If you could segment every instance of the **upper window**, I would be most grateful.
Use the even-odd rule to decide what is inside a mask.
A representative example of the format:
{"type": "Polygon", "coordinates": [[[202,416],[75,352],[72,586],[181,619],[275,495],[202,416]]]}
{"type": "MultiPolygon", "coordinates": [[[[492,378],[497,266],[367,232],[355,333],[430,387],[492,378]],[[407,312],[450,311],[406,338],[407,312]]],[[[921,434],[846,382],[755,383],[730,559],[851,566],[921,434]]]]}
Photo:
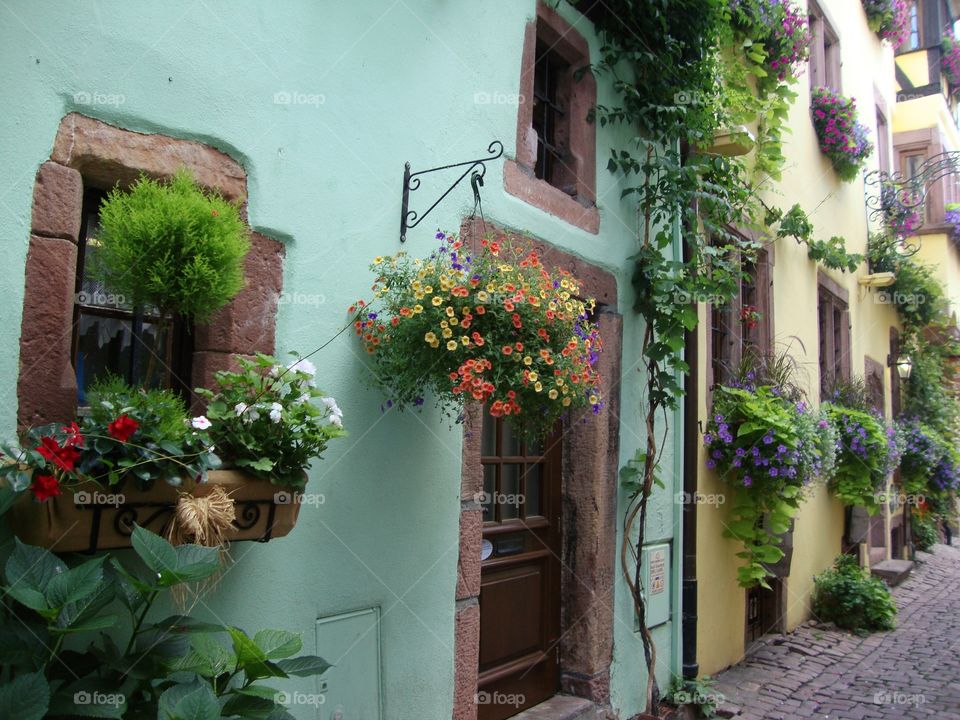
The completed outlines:
{"type": "Polygon", "coordinates": [[[771,275],[767,250],[759,250],[754,260],[744,262],[739,293],[726,305],[710,305],[710,331],[711,386],[727,384],[733,379],[742,361],[751,355],[760,356],[768,354],[772,347],[772,334],[771,275]]]}
{"type": "Polygon", "coordinates": [[[86,405],[86,391],[92,383],[111,375],[119,376],[131,385],[172,388],[189,398],[190,361],[192,352],[189,323],[171,318],[161,318],[154,308],[132,308],[125,298],[114,293],[93,275],[92,270],[95,266],[98,247],[99,207],[105,195],[102,191],[90,189],[85,192],[79,241],[72,351],[72,363],[76,372],[78,406],[86,405]]]}
{"type": "Polygon", "coordinates": [[[917,2],[911,3],[909,11],[909,34],[904,44],[900,49],[901,52],[915,50],[921,48],[921,34],[920,11],[917,2]]]}
{"type": "Polygon", "coordinates": [[[850,335],[848,305],[846,300],[842,296],[842,290],[831,281],[821,276],[818,299],[819,362],[821,399],[826,399],[838,381],[850,379],[850,335]]]}
{"type": "Polygon", "coordinates": [[[811,88],[818,87],[825,87],[838,92],[842,91],[841,80],[841,62],[839,37],[821,8],[815,1],[811,0],[809,7],[809,19],[812,39],[810,49],[809,69],[811,88]]]}
{"type": "Polygon", "coordinates": [[[891,170],[890,155],[890,139],[889,126],[885,115],[878,105],[876,111],[877,135],[877,145],[879,169],[884,172],[888,172],[891,170]]]}
{"type": "Polygon", "coordinates": [[[536,21],[527,26],[523,51],[518,103],[516,158],[504,162],[504,187],[507,192],[551,214],[592,233],[599,231],[599,214],[596,208],[596,128],[589,118],[596,105],[596,82],[590,70],[589,46],[581,34],[548,4],[542,1],[537,3],[536,21]]]}

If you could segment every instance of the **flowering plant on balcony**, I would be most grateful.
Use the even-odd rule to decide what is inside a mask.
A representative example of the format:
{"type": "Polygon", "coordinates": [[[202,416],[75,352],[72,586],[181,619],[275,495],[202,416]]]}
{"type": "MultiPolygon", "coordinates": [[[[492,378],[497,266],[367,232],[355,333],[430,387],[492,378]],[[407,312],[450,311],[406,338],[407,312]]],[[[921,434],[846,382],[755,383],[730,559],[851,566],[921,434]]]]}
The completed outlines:
{"type": "Polygon", "coordinates": [[[580,284],[568,271],[545,268],[536,250],[525,250],[500,237],[485,237],[473,249],[452,234],[437,233],[440,247],[426,259],[414,259],[404,253],[389,258],[377,257],[370,269],[377,274],[373,304],[358,303],[365,311],[355,328],[371,358],[377,380],[389,393],[389,406],[422,406],[426,392],[434,391],[442,405],[468,398],[488,404],[491,415],[506,418],[518,431],[532,437],[548,433],[562,416],[588,405],[596,414],[601,410],[600,376],[596,368],[601,345],[599,330],[590,318],[595,301],[579,299],[580,284]]]}
{"type": "Polygon", "coordinates": [[[867,17],[869,27],[883,40],[888,40],[894,48],[900,47],[909,35],[910,29],[909,17],[911,8],[913,4],[912,0],[861,0],[867,17]]]}
{"type": "Polygon", "coordinates": [[[828,418],[838,432],[837,451],[837,462],[830,486],[836,496],[845,504],[863,506],[871,515],[879,509],[881,496],[888,477],[899,462],[899,451],[895,428],[889,425],[877,414],[864,409],[857,409],[830,402],[823,405],[828,418]]]}
{"type": "Polygon", "coordinates": [[[301,490],[305,484],[304,471],[314,459],[321,457],[330,440],[344,435],[341,411],[334,398],[326,396],[315,384],[316,367],[307,359],[299,359],[286,366],[273,357],[258,353],[252,361],[238,356],[239,372],[221,371],[215,373],[216,391],[200,388],[195,391],[208,400],[209,433],[224,461],[274,484],[301,490]]]}
{"type": "Polygon", "coordinates": [[[953,94],[960,93],[960,44],[952,31],[948,31],[943,38],[941,46],[942,53],[941,60],[941,68],[947,80],[950,91],[953,94]]]}
{"type": "Polygon", "coordinates": [[[791,0],[730,0],[731,21],[748,39],[750,50],[758,45],[763,48],[764,56],[759,63],[781,82],[798,74],[804,62],[808,59],[811,36],[807,14],[791,0]]]}
{"type": "Polygon", "coordinates": [[[14,491],[28,489],[39,502],[61,494],[63,490],[89,480],[106,487],[116,487],[131,479],[141,489],[147,489],[159,478],[177,487],[184,482],[203,482],[208,471],[217,468],[220,463],[206,431],[210,424],[205,417],[189,418],[181,399],[169,390],[131,388],[118,378],[110,378],[94,385],[89,392],[89,413],[70,424],[52,424],[31,429],[27,434],[22,447],[4,447],[5,462],[0,467],[0,471],[14,491]]]}
{"type": "Polygon", "coordinates": [[[841,95],[827,88],[820,87],[813,90],[812,107],[813,120],[821,151],[829,158],[839,177],[846,181],[854,179],[859,173],[873,150],[873,145],[868,136],[868,129],[858,121],[855,100],[841,95]]]}
{"type": "Polygon", "coordinates": [[[960,203],[948,203],[945,208],[944,223],[952,226],[951,234],[954,240],[960,240],[960,203]]]}
{"type": "Polygon", "coordinates": [[[890,181],[882,181],[881,186],[881,193],[880,197],[883,216],[885,226],[895,238],[905,238],[914,234],[923,224],[923,196],[919,191],[908,187],[902,187],[890,181]]]}
{"type": "Polygon", "coordinates": [[[815,479],[829,474],[833,468],[836,437],[827,419],[797,396],[772,385],[753,385],[754,373],[750,371],[737,386],[720,386],[714,389],[714,404],[704,439],[708,468],[716,469],[733,493],[732,517],[725,534],[741,542],[745,549],[737,555],[746,561],[738,570],[738,581],[746,588],[758,583],[766,585],[765,578],[770,574],[766,567],[784,557],[777,536],[787,531],[790,520],[799,508],[804,488],[815,479]]]}

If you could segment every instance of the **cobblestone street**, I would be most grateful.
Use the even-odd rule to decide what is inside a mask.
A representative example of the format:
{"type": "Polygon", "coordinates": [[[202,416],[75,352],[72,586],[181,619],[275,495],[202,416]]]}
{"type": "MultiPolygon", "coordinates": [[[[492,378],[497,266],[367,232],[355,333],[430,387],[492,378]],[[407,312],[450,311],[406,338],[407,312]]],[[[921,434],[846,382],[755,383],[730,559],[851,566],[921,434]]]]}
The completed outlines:
{"type": "Polygon", "coordinates": [[[899,609],[896,630],[862,638],[839,630],[806,624],[787,636],[771,635],[758,642],[741,663],[717,675],[718,690],[727,698],[721,708],[723,715],[748,720],[792,720],[796,718],[827,718],[843,720],[929,718],[960,719],[960,548],[937,545],[933,554],[920,553],[920,561],[909,579],[893,590],[899,609]]]}

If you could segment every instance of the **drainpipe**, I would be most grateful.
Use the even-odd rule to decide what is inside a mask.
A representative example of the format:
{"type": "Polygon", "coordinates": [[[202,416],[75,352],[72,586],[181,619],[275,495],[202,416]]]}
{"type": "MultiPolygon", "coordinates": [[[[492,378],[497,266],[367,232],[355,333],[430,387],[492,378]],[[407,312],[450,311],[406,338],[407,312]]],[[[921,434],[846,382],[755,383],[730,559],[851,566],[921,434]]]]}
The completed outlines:
{"type": "MultiPolygon", "coordinates": [[[[698,341],[698,328],[685,332],[684,357],[689,369],[684,380],[684,394],[682,407],[683,461],[682,469],[684,498],[682,509],[682,673],[685,679],[695,679],[699,673],[699,665],[697,661],[697,559],[696,555],[697,523],[697,506],[694,500],[698,487],[697,468],[697,454],[699,439],[697,424],[699,399],[698,394],[699,364],[698,341]]],[[[683,259],[688,262],[693,254],[688,241],[683,239],[683,259]]],[[[681,161],[685,160],[688,150],[684,149],[681,155],[681,161]]]]}

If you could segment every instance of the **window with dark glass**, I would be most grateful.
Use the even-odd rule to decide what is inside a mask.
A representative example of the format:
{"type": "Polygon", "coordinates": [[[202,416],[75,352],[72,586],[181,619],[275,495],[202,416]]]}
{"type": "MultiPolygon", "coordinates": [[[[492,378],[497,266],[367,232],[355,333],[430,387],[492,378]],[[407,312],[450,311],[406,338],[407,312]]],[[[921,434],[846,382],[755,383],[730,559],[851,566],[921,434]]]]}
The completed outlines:
{"type": "Polygon", "coordinates": [[[900,50],[901,52],[920,49],[921,47],[920,13],[917,2],[910,4],[908,26],[909,24],[909,35],[904,45],[900,50]]]}
{"type": "Polygon", "coordinates": [[[733,377],[744,358],[751,354],[762,355],[768,354],[772,346],[771,287],[771,278],[768,252],[760,248],[754,258],[743,260],[739,292],[727,305],[710,305],[710,350],[712,377],[712,385],[726,385],[733,377]]]}
{"type": "Polygon", "coordinates": [[[570,66],[555,53],[551,52],[543,42],[537,44],[534,78],[533,126],[538,141],[535,176],[572,195],[577,192],[568,157],[569,137],[569,84],[570,66]]]}
{"type": "Polygon", "coordinates": [[[482,505],[484,522],[504,523],[514,521],[522,521],[545,514],[543,492],[543,480],[546,464],[549,460],[541,443],[532,443],[521,440],[502,419],[492,417],[485,406],[484,411],[481,445],[481,460],[483,468],[483,490],[482,505]]]}
{"type": "Polygon", "coordinates": [[[838,381],[848,380],[850,376],[850,334],[848,309],[846,301],[822,285],[818,293],[819,362],[821,398],[826,399],[838,381]]]}
{"type": "MultiPolygon", "coordinates": [[[[161,317],[154,308],[133,308],[126,298],[114,292],[95,277],[96,256],[98,248],[99,208],[106,194],[98,190],[88,190],[84,196],[82,225],[79,239],[77,277],[72,348],[72,358],[77,380],[79,406],[87,405],[86,393],[91,384],[110,375],[121,377],[131,385],[172,388],[187,398],[190,391],[190,365],[192,345],[189,323],[172,317],[161,317]]],[[[139,271],[135,266],[129,270],[134,274],[139,271]]]]}

